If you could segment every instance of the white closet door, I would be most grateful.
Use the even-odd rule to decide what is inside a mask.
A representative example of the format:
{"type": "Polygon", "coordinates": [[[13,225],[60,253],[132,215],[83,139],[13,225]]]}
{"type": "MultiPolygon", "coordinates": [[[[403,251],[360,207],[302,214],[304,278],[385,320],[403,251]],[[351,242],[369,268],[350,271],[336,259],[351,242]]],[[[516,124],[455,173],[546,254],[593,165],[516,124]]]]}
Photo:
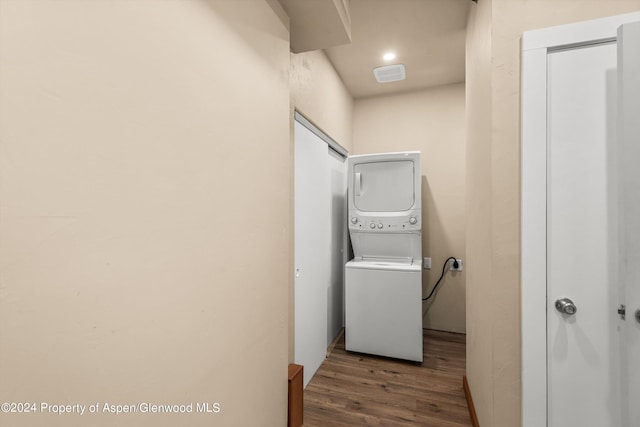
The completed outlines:
{"type": "Polygon", "coordinates": [[[330,245],[331,228],[330,213],[330,194],[327,144],[313,133],[296,121],[294,133],[295,145],[294,209],[295,225],[295,260],[295,362],[304,366],[304,386],[306,386],[325,358],[327,347],[327,297],[329,285],[330,245]]]}
{"type": "Polygon", "coordinates": [[[347,183],[346,158],[328,149],[328,165],[330,177],[330,207],[331,213],[330,236],[330,274],[327,298],[328,302],[327,311],[327,347],[339,333],[344,324],[344,268],[346,261],[347,234],[347,210],[346,201],[347,183]]]}
{"type": "Polygon", "coordinates": [[[620,426],[620,383],[618,342],[620,321],[616,309],[619,300],[616,276],[618,235],[617,208],[613,202],[616,188],[611,159],[616,147],[610,131],[615,128],[615,88],[616,44],[608,43],[556,51],[548,54],[547,213],[547,272],[548,406],[550,427],[581,426],[620,426]],[[561,314],[554,303],[569,298],[578,307],[575,314],[561,314]]]}
{"type": "Polygon", "coordinates": [[[640,323],[634,317],[640,306],[640,132],[640,23],[640,12],[595,20],[528,32],[522,38],[522,350],[522,398],[523,425],[527,427],[577,425],[623,427],[640,427],[640,323]],[[626,319],[622,318],[621,304],[626,305],[626,319]],[[574,307],[565,298],[573,299],[574,307]]]}
{"type": "Polygon", "coordinates": [[[626,305],[626,321],[622,323],[621,371],[623,400],[622,401],[622,426],[636,426],[640,425],[640,341],[640,170],[638,166],[640,157],[640,21],[623,25],[618,30],[618,98],[619,118],[618,139],[620,147],[619,154],[619,169],[621,186],[620,193],[620,232],[621,240],[620,251],[622,260],[620,264],[621,292],[625,298],[620,300],[626,305]]]}

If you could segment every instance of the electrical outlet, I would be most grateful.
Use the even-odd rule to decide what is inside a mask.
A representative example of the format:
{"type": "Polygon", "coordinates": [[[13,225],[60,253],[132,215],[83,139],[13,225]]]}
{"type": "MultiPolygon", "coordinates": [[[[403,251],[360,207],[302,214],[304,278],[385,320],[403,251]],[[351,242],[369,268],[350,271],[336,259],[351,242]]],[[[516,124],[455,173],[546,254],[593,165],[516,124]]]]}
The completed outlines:
{"type": "Polygon", "coordinates": [[[449,270],[452,271],[462,271],[463,269],[463,264],[462,259],[456,259],[456,260],[458,264],[458,268],[455,268],[454,265],[454,261],[452,260],[449,261],[449,270]]]}
{"type": "Polygon", "coordinates": [[[423,268],[426,269],[431,269],[431,258],[429,257],[425,257],[424,259],[424,263],[423,268]]]}

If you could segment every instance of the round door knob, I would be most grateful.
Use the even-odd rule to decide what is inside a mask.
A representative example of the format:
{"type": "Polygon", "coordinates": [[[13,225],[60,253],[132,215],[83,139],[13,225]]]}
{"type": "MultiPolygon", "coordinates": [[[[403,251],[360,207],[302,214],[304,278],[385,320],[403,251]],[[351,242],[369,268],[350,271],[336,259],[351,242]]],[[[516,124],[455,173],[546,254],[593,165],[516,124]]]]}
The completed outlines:
{"type": "Polygon", "coordinates": [[[575,304],[568,298],[562,298],[555,301],[555,309],[559,312],[570,316],[575,314],[577,312],[577,308],[575,304]]]}
{"type": "Polygon", "coordinates": [[[415,225],[417,223],[417,219],[415,217],[411,217],[409,220],[410,224],[415,225]]]}
{"type": "Polygon", "coordinates": [[[375,227],[376,227],[374,223],[371,223],[370,226],[371,229],[375,229],[375,227]]]}
{"type": "Polygon", "coordinates": [[[356,217],[352,217],[351,219],[351,223],[354,224],[356,224],[358,222],[358,218],[356,217]]]}

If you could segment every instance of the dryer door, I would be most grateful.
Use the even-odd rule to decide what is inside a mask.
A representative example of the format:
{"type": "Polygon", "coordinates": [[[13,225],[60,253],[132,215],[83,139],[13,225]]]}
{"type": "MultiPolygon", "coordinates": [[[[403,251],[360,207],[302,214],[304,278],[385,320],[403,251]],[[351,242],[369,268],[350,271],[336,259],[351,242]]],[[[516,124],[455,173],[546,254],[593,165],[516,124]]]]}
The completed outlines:
{"type": "Polygon", "coordinates": [[[407,211],[413,207],[415,200],[415,169],[413,160],[399,160],[395,161],[383,161],[355,164],[352,170],[353,175],[353,198],[356,209],[365,212],[392,212],[407,211]]]}

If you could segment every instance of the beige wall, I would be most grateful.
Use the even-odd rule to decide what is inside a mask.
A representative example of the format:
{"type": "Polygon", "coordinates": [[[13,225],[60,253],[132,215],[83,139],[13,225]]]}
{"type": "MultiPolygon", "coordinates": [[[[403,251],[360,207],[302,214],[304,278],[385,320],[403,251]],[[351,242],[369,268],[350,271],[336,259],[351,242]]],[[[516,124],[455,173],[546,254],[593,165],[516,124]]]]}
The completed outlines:
{"type": "Polygon", "coordinates": [[[467,134],[468,160],[467,217],[469,222],[467,238],[468,275],[467,314],[467,373],[481,426],[508,427],[520,425],[520,351],[519,220],[520,128],[519,113],[520,38],[523,31],[640,10],[640,0],[562,0],[492,0],[472,5],[467,42],[467,134]]]}
{"type": "MultiPolygon", "coordinates": [[[[423,256],[432,258],[432,270],[423,270],[423,288],[425,296],[432,288],[441,273],[444,260],[449,256],[465,259],[465,136],[464,129],[465,107],[465,84],[454,84],[411,93],[358,99],[355,103],[354,122],[354,154],[360,154],[380,152],[417,150],[421,151],[423,216],[423,256]]],[[[466,271],[458,273],[447,272],[434,297],[424,305],[423,327],[458,332],[465,332],[465,285],[466,271]]]]}
{"type": "MultiPolygon", "coordinates": [[[[315,51],[297,54],[291,54],[290,63],[290,118],[291,166],[294,162],[293,113],[296,109],[313,123],[350,152],[352,151],[354,101],[337,73],[323,51],[315,51]]],[[[289,285],[289,359],[292,363],[295,359],[294,348],[295,325],[294,318],[294,280],[291,274],[289,285]]],[[[293,170],[290,183],[291,193],[291,227],[293,230],[293,170]]],[[[291,238],[290,272],[294,271],[293,261],[294,255],[293,232],[291,238]]]]}
{"type": "Polygon", "coordinates": [[[177,425],[282,426],[286,425],[287,319],[290,243],[289,47],[287,29],[263,0],[169,1],[144,0],[42,1],[0,1],[0,272],[0,402],[105,403],[115,404],[221,402],[220,414],[164,415],[86,415],[1,414],[0,424],[15,426],[173,426],[177,425]]]}
{"type": "Polygon", "coordinates": [[[481,1],[471,7],[467,31],[466,64],[466,149],[467,159],[466,182],[466,248],[467,300],[466,311],[467,333],[467,375],[472,391],[475,407],[482,426],[492,426],[491,422],[493,399],[493,336],[492,279],[491,182],[491,132],[492,124],[491,93],[492,54],[491,49],[491,1],[481,1]]]}
{"type": "Polygon", "coordinates": [[[349,151],[352,152],[353,124],[353,115],[354,101],[337,73],[323,51],[315,51],[297,54],[291,54],[290,82],[291,88],[291,106],[310,120],[319,128],[349,151]]]}

